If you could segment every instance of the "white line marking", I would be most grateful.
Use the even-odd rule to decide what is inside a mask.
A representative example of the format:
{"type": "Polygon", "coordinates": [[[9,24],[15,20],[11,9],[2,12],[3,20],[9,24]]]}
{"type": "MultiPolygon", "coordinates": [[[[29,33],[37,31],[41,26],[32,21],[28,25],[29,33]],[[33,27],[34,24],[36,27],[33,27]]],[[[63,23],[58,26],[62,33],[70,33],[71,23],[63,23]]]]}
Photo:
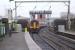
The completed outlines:
{"type": "Polygon", "coordinates": [[[28,46],[29,50],[42,50],[34,41],[31,37],[29,33],[30,32],[25,32],[25,39],[28,46]]]}

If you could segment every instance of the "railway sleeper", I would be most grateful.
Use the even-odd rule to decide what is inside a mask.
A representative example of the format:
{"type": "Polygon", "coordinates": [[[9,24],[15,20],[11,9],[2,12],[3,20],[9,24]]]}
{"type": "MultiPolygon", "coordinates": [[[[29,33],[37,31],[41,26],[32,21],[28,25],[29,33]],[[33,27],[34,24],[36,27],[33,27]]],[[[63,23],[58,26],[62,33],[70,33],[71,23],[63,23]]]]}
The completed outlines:
{"type": "MultiPolygon", "coordinates": [[[[50,43],[50,45],[57,49],[56,50],[75,50],[72,48],[62,43],[60,43],[61,40],[54,36],[51,35],[50,36],[46,34],[47,36],[45,36],[43,37],[45,39],[46,42],[50,43]],[[58,46],[58,47],[57,47],[58,46]]],[[[41,37],[42,37],[42,36],[41,37]]]]}
{"type": "Polygon", "coordinates": [[[75,40],[71,39],[70,38],[59,35],[52,33],[48,34],[50,33],[45,34],[50,37],[50,35],[51,35],[55,37],[60,40],[60,43],[65,44],[65,45],[71,47],[69,48],[74,48],[75,50],[75,40]],[[70,44],[70,45],[69,46],[69,44],[70,44]]]}
{"type": "Polygon", "coordinates": [[[60,35],[54,34],[52,34],[53,36],[60,40],[60,43],[65,44],[65,45],[71,47],[69,48],[74,48],[75,50],[75,40],[65,37],[60,35]],[[70,44],[70,45],[69,46],[69,44],[70,44]]]}

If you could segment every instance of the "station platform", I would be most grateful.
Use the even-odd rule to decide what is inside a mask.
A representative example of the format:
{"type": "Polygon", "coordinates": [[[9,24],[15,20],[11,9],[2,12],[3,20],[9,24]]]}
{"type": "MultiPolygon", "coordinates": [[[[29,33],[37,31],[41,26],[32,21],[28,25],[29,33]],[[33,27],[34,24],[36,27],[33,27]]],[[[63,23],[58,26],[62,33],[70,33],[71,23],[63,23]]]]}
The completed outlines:
{"type": "Polygon", "coordinates": [[[29,50],[24,37],[24,33],[22,32],[20,33],[13,33],[11,37],[8,37],[7,35],[7,37],[2,40],[4,41],[0,41],[0,50],[29,50]]]}
{"type": "Polygon", "coordinates": [[[11,37],[8,37],[7,35],[6,39],[5,37],[3,41],[0,41],[0,50],[41,50],[41,48],[34,42],[29,33],[30,32],[21,32],[19,33],[13,33],[11,37]]]}
{"type": "Polygon", "coordinates": [[[70,34],[75,35],[75,32],[73,31],[67,31],[63,32],[66,33],[70,34]]]}
{"type": "Polygon", "coordinates": [[[29,50],[24,37],[24,33],[22,32],[20,33],[13,33],[11,37],[8,37],[8,36],[2,41],[0,41],[0,50],[29,50]]]}

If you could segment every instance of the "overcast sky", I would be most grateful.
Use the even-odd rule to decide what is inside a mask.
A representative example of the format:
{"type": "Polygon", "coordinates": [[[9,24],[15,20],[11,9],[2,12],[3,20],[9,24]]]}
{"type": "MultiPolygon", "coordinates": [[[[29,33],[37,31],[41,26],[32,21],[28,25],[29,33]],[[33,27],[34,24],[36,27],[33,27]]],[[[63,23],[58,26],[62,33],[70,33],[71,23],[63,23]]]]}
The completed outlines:
{"type": "MultiPolygon", "coordinates": [[[[60,14],[61,12],[67,12],[67,6],[66,7],[64,3],[52,3],[50,4],[50,3],[21,3],[22,4],[18,3],[17,5],[19,5],[19,7],[17,8],[17,17],[18,15],[25,16],[25,17],[29,17],[29,11],[34,9],[34,10],[50,10],[49,7],[51,5],[51,10],[52,10],[52,17],[60,17],[60,14]],[[34,9],[35,6],[37,7],[34,9]],[[20,4],[20,5],[19,4],[20,4]]],[[[7,9],[9,9],[11,5],[12,10],[14,8],[14,1],[10,3],[9,3],[9,0],[0,0],[0,16],[5,16],[6,15],[7,9]]],[[[75,0],[71,0],[71,13],[74,13],[75,14],[75,0]]],[[[13,16],[16,16],[14,15],[15,12],[13,11],[13,16]]]]}

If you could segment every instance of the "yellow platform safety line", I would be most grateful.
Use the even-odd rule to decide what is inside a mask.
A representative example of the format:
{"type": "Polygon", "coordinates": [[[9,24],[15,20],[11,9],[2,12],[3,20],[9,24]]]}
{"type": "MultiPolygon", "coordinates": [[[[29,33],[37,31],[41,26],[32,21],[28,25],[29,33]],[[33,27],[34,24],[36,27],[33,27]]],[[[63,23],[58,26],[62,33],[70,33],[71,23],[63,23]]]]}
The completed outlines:
{"type": "Polygon", "coordinates": [[[26,26],[25,28],[25,32],[28,32],[28,28],[26,26]]]}

